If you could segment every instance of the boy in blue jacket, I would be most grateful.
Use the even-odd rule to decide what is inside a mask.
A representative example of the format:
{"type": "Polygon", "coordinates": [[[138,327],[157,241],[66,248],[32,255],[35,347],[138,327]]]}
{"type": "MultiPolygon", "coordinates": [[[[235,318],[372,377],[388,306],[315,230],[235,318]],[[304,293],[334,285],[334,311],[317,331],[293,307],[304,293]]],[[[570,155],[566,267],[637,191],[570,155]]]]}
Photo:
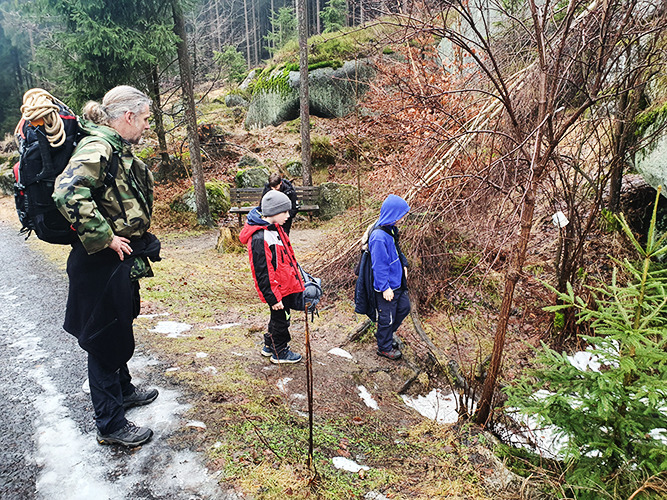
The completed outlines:
{"type": "Polygon", "coordinates": [[[398,242],[399,232],[396,226],[408,213],[410,208],[407,202],[399,196],[390,194],[382,204],[379,219],[376,225],[377,230],[371,232],[368,243],[374,279],[374,287],[377,299],[378,313],[376,336],[378,348],[377,354],[392,360],[398,360],[402,355],[401,351],[393,344],[394,334],[410,311],[410,303],[407,291],[407,259],[401,251],[398,242]]]}

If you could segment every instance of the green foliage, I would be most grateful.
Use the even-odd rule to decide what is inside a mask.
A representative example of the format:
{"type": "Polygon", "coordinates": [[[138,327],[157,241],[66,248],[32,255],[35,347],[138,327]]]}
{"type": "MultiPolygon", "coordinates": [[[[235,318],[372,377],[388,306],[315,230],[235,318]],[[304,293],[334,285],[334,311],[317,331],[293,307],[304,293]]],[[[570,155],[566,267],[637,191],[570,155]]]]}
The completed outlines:
{"type": "Polygon", "coordinates": [[[639,115],[635,121],[635,135],[641,137],[653,128],[663,126],[667,121],[667,101],[660,106],[645,111],[639,115]]]}
{"type": "Polygon", "coordinates": [[[40,15],[43,21],[51,25],[52,34],[39,46],[34,67],[69,91],[71,95],[59,95],[74,106],[79,106],[91,98],[98,98],[111,88],[120,84],[133,84],[146,89],[145,79],[153,67],[171,58],[175,51],[176,37],[172,30],[170,4],[156,0],[118,0],[114,2],[74,2],[67,0],[36,0],[31,6],[36,14],[40,15]]]}
{"type": "Polygon", "coordinates": [[[603,208],[601,212],[601,226],[603,230],[609,233],[619,231],[621,227],[615,214],[611,211],[605,208],[603,208]]]}
{"type": "Polygon", "coordinates": [[[627,278],[627,283],[621,283],[618,268],[614,272],[610,283],[589,288],[595,299],[595,307],[575,295],[569,283],[565,294],[549,287],[564,304],[547,307],[547,311],[558,312],[571,306],[578,310],[578,321],[589,323],[596,335],[582,337],[588,343],[592,360],[600,365],[599,370],[581,370],[573,365],[566,356],[544,346],[538,357],[539,367],[507,391],[509,395],[509,405],[517,407],[525,414],[534,415],[543,423],[557,427],[566,444],[563,454],[570,465],[565,477],[572,488],[578,490],[577,498],[627,498],[649,477],[659,474],[667,469],[667,446],[658,438],[656,429],[665,428],[667,401],[667,269],[656,267],[651,261],[667,252],[665,237],[655,238],[656,209],[653,214],[645,249],[639,244],[622,215],[618,219],[621,228],[641,258],[640,263],[618,262],[627,278]]]}
{"type": "MultiPolygon", "coordinates": [[[[338,59],[336,60],[331,60],[321,61],[314,63],[308,64],[308,70],[311,71],[322,68],[329,67],[337,69],[343,66],[343,61],[338,59]]],[[[285,70],[290,71],[299,71],[300,67],[299,63],[287,63],[284,67],[285,70]]]]}
{"type": "Polygon", "coordinates": [[[345,0],[329,0],[328,5],[320,13],[320,18],[324,27],[324,33],[328,33],[338,31],[344,28],[346,24],[347,5],[345,0]]]}
{"type": "Polygon", "coordinates": [[[258,94],[264,92],[268,93],[273,92],[279,93],[284,96],[288,95],[292,90],[289,84],[289,70],[284,68],[279,71],[274,71],[274,66],[263,70],[251,84],[248,89],[250,94],[258,94]]]}
{"type": "Polygon", "coordinates": [[[272,54],[281,49],[289,42],[297,39],[297,19],[294,9],[290,7],[280,7],[277,13],[272,12],[270,21],[273,29],[264,37],[269,44],[268,50],[272,54]]]}
{"type": "Polygon", "coordinates": [[[227,76],[226,80],[233,82],[241,82],[247,72],[246,62],[242,54],[234,46],[226,45],[221,52],[214,51],[214,60],[225,72],[227,76]]]}

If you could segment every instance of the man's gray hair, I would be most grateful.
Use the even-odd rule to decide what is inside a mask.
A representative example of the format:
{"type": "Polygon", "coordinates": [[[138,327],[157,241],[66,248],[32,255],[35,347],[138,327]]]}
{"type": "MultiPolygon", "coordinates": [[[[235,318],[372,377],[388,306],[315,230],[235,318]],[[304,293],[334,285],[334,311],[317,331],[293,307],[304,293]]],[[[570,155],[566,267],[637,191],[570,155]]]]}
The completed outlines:
{"type": "Polygon", "coordinates": [[[139,90],[131,86],[122,85],[114,88],[106,93],[101,104],[95,101],[90,101],[83,107],[83,117],[95,123],[107,126],[122,116],[127,111],[137,114],[143,111],[146,106],[150,106],[152,102],[148,96],[139,90]]]}

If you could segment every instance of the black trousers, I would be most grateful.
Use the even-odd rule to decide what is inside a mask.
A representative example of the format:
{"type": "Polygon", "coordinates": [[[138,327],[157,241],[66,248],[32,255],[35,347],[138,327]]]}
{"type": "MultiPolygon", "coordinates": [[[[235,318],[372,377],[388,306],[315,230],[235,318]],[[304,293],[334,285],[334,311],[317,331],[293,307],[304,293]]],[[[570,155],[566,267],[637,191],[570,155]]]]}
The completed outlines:
{"type": "Polygon", "coordinates": [[[303,293],[298,293],[285,296],[282,300],[285,309],[278,310],[270,309],[270,320],[268,326],[268,332],[264,336],[265,345],[271,349],[275,355],[281,355],[288,347],[291,337],[289,330],[292,309],[299,310],[303,310],[303,293]]]}
{"type": "Polygon", "coordinates": [[[127,422],[123,406],[124,396],[129,396],[135,391],[127,365],[123,364],[120,368],[115,369],[109,368],[108,364],[102,363],[95,355],[88,353],[88,373],[91,398],[95,412],[96,425],[101,435],[107,435],[121,429],[127,422]]]}
{"type": "Polygon", "coordinates": [[[386,301],[381,292],[376,292],[378,311],[378,317],[376,335],[378,350],[388,352],[392,349],[392,343],[393,335],[410,312],[411,307],[408,294],[406,289],[398,289],[394,291],[394,297],[392,301],[386,301]]]}

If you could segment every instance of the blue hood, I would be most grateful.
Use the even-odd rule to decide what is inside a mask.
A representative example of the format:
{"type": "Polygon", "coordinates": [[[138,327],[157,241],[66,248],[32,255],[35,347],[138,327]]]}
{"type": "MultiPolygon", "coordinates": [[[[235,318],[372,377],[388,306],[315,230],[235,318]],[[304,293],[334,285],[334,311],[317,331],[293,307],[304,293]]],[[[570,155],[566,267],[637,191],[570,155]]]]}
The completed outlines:
{"type": "Polygon", "coordinates": [[[389,194],[381,206],[380,216],[377,224],[380,226],[385,226],[394,225],[395,223],[409,212],[410,208],[407,202],[402,198],[393,194],[389,194]]]}
{"type": "Polygon", "coordinates": [[[247,220],[248,224],[253,225],[258,225],[267,226],[270,224],[266,220],[262,219],[262,215],[260,211],[259,206],[251,210],[247,216],[247,220]]]}

